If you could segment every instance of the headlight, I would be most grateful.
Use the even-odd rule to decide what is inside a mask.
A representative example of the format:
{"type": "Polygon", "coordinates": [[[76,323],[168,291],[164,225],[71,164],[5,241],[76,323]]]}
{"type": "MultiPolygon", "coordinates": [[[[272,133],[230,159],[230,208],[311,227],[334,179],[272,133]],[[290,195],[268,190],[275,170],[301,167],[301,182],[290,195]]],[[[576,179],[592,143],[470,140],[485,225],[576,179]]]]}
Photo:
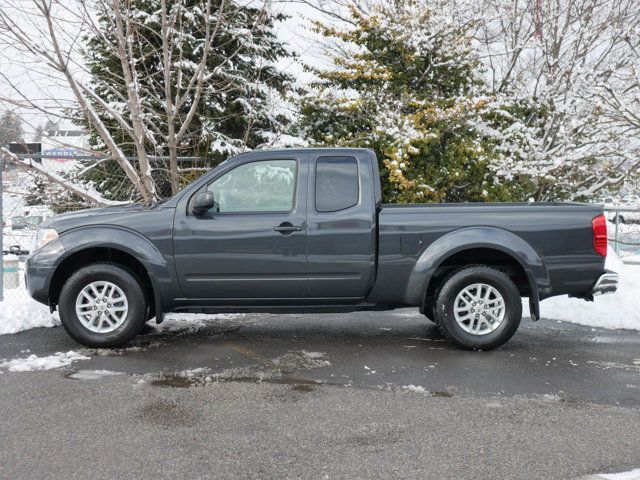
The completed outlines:
{"type": "Polygon", "coordinates": [[[34,252],[47,244],[58,237],[58,232],[54,229],[44,229],[42,228],[38,230],[33,243],[32,252],[34,252]]]}

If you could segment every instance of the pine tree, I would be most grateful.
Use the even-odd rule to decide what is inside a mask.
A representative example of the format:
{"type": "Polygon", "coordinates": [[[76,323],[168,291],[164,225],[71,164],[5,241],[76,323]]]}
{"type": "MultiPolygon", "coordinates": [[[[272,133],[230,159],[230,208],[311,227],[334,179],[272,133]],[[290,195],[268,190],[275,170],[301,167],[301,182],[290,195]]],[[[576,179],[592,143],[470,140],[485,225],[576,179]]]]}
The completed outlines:
{"type": "Polygon", "coordinates": [[[0,147],[6,146],[10,143],[15,142],[22,142],[24,138],[24,134],[22,124],[22,120],[19,115],[11,111],[5,111],[0,120],[0,147]]]}
{"type": "MultiPolygon", "coordinates": [[[[512,125],[511,114],[493,98],[482,95],[480,66],[472,49],[468,31],[446,20],[446,12],[429,11],[421,2],[409,0],[391,2],[377,1],[369,14],[352,6],[353,28],[345,29],[316,22],[317,31],[339,48],[331,50],[334,69],[314,70],[319,80],[302,102],[299,126],[301,134],[317,144],[373,148],[379,157],[385,200],[400,202],[506,200],[527,195],[526,185],[515,179],[500,178],[492,167],[493,159],[504,154],[505,144],[502,129],[512,125]]],[[[517,133],[512,133],[510,143],[517,144],[517,133]]]]}
{"type": "Polygon", "coordinates": [[[36,142],[41,142],[44,131],[44,129],[42,125],[38,125],[35,130],[33,137],[33,141],[36,142]]]}
{"type": "Polygon", "coordinates": [[[59,124],[55,122],[50,119],[48,119],[44,125],[41,124],[36,127],[33,138],[33,142],[41,142],[43,136],[51,137],[55,135],[59,130],[59,124]]]}
{"type": "Polygon", "coordinates": [[[54,120],[48,119],[45,124],[44,126],[43,133],[48,136],[54,136],[59,130],[59,123],[52,121],[54,120]]]}
{"type": "MultiPolygon", "coordinates": [[[[219,12],[220,21],[212,26],[217,32],[206,67],[206,87],[197,107],[197,112],[179,146],[177,155],[197,157],[208,160],[207,166],[212,166],[240,151],[254,148],[270,139],[272,134],[281,130],[290,120],[274,108],[273,101],[291,90],[294,79],[274,66],[278,60],[291,55],[275,34],[275,24],[285,18],[266,9],[234,1],[214,0],[210,10],[219,12]]],[[[145,104],[145,116],[152,134],[147,149],[152,155],[165,156],[170,154],[167,142],[168,126],[164,109],[167,96],[163,76],[164,60],[162,55],[161,14],[165,2],[161,0],[131,0],[127,14],[140,27],[133,34],[139,71],[146,73],[137,79],[145,104]]],[[[110,31],[111,13],[103,10],[99,17],[102,33],[87,39],[86,60],[95,90],[99,97],[111,105],[116,105],[123,117],[128,118],[128,104],[122,101],[126,94],[120,61],[108,44],[112,41],[110,31]]],[[[179,30],[179,43],[175,45],[175,55],[180,58],[180,71],[190,73],[202,58],[204,11],[206,0],[182,0],[168,3],[167,9],[179,30]]],[[[126,199],[121,177],[110,179],[107,172],[112,171],[108,162],[100,168],[94,169],[87,175],[98,189],[112,198],[126,199]]],[[[102,118],[127,155],[135,156],[135,150],[117,122],[106,115],[102,118]]],[[[171,77],[171,92],[173,97],[177,88],[188,88],[183,74],[173,73],[171,77]]],[[[169,194],[166,177],[159,171],[157,181],[162,196],[169,194]]],[[[197,99],[192,96],[178,108],[185,115],[197,99]]],[[[95,133],[91,141],[97,148],[102,145],[95,133]]]]}

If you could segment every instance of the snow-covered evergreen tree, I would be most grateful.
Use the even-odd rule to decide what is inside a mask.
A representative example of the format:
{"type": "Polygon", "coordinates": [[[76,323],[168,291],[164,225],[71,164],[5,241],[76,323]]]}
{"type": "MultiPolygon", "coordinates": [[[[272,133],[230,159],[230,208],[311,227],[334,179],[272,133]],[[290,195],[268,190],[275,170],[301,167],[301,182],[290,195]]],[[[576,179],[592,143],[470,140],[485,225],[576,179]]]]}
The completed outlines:
{"type": "Polygon", "coordinates": [[[12,142],[22,142],[24,135],[22,124],[22,120],[20,116],[14,112],[10,111],[5,111],[0,118],[0,147],[5,146],[12,142]]]}
{"type": "MultiPolygon", "coordinates": [[[[146,133],[145,148],[149,155],[171,157],[169,178],[159,170],[155,175],[157,185],[164,184],[160,196],[177,191],[178,185],[176,156],[193,156],[211,160],[210,165],[240,151],[253,148],[266,141],[287,124],[288,120],[273,104],[292,88],[292,77],[276,68],[276,61],[291,54],[276,37],[274,25],[283,18],[266,8],[232,0],[131,0],[120,17],[124,18],[133,82],[140,98],[139,112],[146,133]]],[[[114,109],[125,120],[131,116],[131,102],[127,101],[129,87],[118,50],[113,48],[115,15],[111,9],[105,7],[98,15],[98,28],[86,38],[85,58],[97,98],[93,99],[94,104],[106,103],[111,107],[103,112],[102,119],[125,153],[135,156],[138,150],[131,141],[131,134],[113,114],[114,109]]],[[[104,165],[87,174],[104,193],[120,191],[121,177],[108,178],[109,165],[104,165]]],[[[102,141],[95,135],[92,142],[99,147],[102,141]]]]}
{"type": "Polygon", "coordinates": [[[317,144],[366,147],[375,149],[381,161],[384,195],[389,200],[401,202],[504,200],[527,197],[530,192],[530,183],[518,177],[502,178],[496,175],[495,160],[502,154],[514,154],[521,134],[514,119],[518,112],[517,105],[508,106],[483,92],[480,65],[471,43],[470,25],[459,25],[452,21],[447,11],[425,8],[424,2],[411,0],[395,1],[377,0],[368,11],[356,6],[350,8],[352,28],[315,23],[318,32],[331,41],[328,49],[335,68],[314,71],[320,79],[303,101],[300,122],[301,134],[317,144]]]}

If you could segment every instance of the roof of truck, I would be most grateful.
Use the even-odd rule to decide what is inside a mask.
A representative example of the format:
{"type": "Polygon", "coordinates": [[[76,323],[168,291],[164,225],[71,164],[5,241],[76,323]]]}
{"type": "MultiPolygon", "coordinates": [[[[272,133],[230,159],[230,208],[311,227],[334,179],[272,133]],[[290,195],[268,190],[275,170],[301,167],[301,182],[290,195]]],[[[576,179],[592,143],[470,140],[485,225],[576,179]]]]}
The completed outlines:
{"type": "Polygon", "coordinates": [[[245,152],[239,155],[256,154],[268,152],[278,153],[281,152],[293,153],[314,152],[337,152],[352,151],[369,152],[373,152],[373,149],[368,148],[348,147],[298,147],[294,148],[266,149],[259,149],[253,150],[249,152],[245,152]]]}

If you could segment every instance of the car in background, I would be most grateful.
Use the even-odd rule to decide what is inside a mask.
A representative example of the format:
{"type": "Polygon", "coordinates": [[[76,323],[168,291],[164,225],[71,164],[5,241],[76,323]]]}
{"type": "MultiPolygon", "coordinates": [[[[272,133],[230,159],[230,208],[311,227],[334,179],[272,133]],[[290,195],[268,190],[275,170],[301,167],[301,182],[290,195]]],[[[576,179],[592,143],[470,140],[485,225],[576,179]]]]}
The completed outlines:
{"type": "Polygon", "coordinates": [[[44,217],[40,215],[29,215],[27,216],[15,216],[11,218],[11,229],[14,230],[33,229],[37,229],[42,222],[44,221],[44,217]]]}
{"type": "Polygon", "coordinates": [[[640,208],[640,195],[636,194],[631,194],[624,196],[622,199],[622,204],[629,207],[636,207],[640,208]]]}
{"type": "Polygon", "coordinates": [[[40,215],[27,215],[25,218],[27,224],[27,228],[33,229],[37,229],[40,225],[45,219],[46,218],[40,215]]]}
{"type": "Polygon", "coordinates": [[[625,224],[640,224],[640,195],[634,194],[629,194],[622,197],[609,196],[604,198],[599,202],[604,205],[605,213],[607,220],[612,223],[625,224]]]}
{"type": "Polygon", "coordinates": [[[14,230],[22,230],[27,228],[27,222],[26,217],[22,216],[15,216],[11,218],[11,229],[14,230]]]}

